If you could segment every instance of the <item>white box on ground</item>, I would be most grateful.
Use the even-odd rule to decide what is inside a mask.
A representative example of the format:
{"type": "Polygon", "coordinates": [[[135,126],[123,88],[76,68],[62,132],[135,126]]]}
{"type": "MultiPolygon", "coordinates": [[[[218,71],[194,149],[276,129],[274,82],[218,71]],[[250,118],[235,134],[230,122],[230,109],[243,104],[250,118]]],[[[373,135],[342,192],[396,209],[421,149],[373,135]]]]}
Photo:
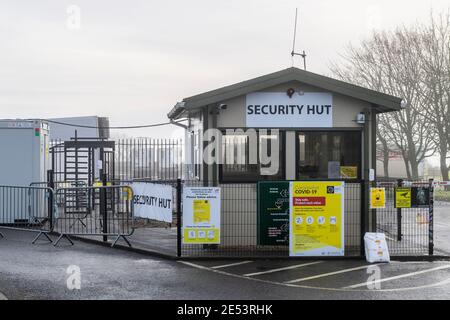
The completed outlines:
{"type": "Polygon", "coordinates": [[[365,253],[367,262],[371,263],[380,262],[390,262],[390,257],[386,240],[385,233],[366,233],[364,236],[365,249],[365,253]]]}

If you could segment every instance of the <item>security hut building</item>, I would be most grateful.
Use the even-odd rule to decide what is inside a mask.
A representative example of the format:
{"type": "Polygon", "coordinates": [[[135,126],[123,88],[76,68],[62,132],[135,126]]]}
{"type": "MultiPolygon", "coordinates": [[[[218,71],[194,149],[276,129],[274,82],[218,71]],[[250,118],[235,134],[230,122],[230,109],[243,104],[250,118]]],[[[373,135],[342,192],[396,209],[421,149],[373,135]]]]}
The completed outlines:
{"type": "Polygon", "coordinates": [[[261,181],[345,181],[345,255],[359,255],[361,251],[361,237],[365,231],[375,230],[376,217],[369,208],[369,186],[373,184],[376,166],[376,114],[401,110],[401,98],[396,97],[292,67],[287,69],[186,98],[176,104],[167,116],[173,121],[187,119],[186,132],[186,180],[198,180],[200,184],[220,186],[222,191],[221,236],[221,246],[260,248],[261,218],[258,213],[257,184],[261,181]],[[203,161],[204,153],[210,153],[217,156],[218,162],[203,161]],[[266,159],[272,155],[276,156],[277,165],[270,167],[266,159]],[[213,143],[221,143],[217,147],[217,154],[211,151],[213,143]]]}

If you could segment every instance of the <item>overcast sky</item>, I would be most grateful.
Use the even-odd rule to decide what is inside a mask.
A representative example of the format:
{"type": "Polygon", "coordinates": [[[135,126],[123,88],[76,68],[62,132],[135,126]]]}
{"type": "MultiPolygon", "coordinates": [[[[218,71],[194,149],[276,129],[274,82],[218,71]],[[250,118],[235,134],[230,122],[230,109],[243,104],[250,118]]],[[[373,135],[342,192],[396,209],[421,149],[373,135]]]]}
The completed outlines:
{"type": "MultiPolygon", "coordinates": [[[[300,8],[297,50],[306,50],[308,70],[327,75],[331,61],[335,61],[348,43],[357,44],[375,29],[392,29],[401,24],[411,24],[416,21],[427,22],[431,7],[436,13],[449,9],[449,0],[351,0],[279,1],[257,0],[111,1],[17,0],[0,0],[0,118],[38,118],[90,115],[109,116],[113,126],[137,125],[167,121],[166,115],[175,103],[185,97],[282,69],[291,66],[291,52],[295,7],[300,8]]],[[[172,125],[164,129],[134,130],[116,133],[129,136],[171,136],[174,130],[172,125]]],[[[300,66],[302,61],[297,60],[295,65],[300,66]]]]}

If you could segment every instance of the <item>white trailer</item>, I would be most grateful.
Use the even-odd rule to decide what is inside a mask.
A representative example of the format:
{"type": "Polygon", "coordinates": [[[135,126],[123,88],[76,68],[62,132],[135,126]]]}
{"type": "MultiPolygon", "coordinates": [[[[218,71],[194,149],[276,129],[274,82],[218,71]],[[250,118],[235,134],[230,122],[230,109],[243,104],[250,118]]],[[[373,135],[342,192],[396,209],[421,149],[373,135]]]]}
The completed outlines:
{"type": "Polygon", "coordinates": [[[49,134],[48,123],[41,121],[11,120],[0,120],[0,185],[6,185],[27,186],[33,182],[41,182],[46,181],[46,173],[49,161],[49,134]]]}
{"type": "Polygon", "coordinates": [[[39,191],[28,189],[22,189],[7,187],[3,186],[15,186],[28,187],[31,183],[42,182],[46,182],[46,174],[49,162],[49,131],[48,124],[43,121],[11,120],[0,120],[0,184],[1,188],[0,197],[0,224],[6,224],[15,223],[19,220],[22,222],[31,222],[35,221],[36,216],[41,214],[46,204],[40,198],[44,195],[38,195],[39,191]],[[29,206],[33,203],[33,207],[29,206]]]}

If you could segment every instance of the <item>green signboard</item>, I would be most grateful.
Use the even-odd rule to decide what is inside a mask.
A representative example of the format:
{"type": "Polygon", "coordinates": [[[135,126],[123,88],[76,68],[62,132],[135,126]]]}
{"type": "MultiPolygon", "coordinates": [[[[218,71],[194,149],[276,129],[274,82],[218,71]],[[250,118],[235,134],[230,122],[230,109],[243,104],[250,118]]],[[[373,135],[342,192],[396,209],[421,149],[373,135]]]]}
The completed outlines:
{"type": "Polygon", "coordinates": [[[288,245],[289,237],[289,182],[258,182],[258,245],[288,245]]]}

